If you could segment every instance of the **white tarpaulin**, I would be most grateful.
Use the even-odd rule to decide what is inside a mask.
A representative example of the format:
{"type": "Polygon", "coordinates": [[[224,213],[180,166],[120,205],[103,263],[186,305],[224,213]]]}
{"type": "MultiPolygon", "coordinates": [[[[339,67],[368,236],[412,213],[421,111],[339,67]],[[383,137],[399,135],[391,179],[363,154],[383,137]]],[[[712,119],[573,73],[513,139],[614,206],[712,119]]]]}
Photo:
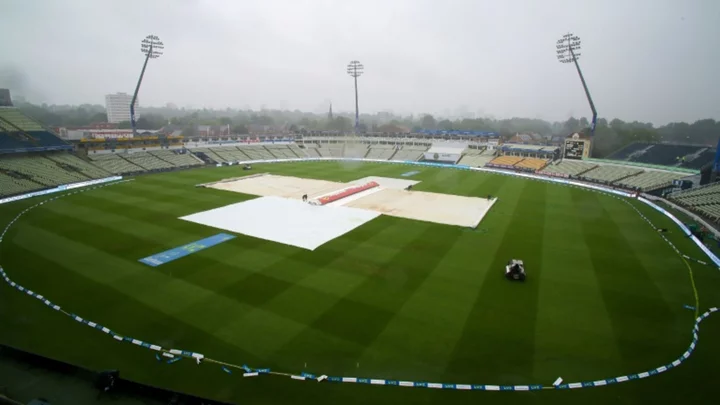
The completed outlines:
{"type": "Polygon", "coordinates": [[[377,217],[380,213],[368,210],[338,206],[316,206],[293,199],[277,197],[263,197],[181,217],[180,219],[201,224],[228,231],[277,242],[310,250],[314,250],[320,246],[348,232],[377,217]]]}

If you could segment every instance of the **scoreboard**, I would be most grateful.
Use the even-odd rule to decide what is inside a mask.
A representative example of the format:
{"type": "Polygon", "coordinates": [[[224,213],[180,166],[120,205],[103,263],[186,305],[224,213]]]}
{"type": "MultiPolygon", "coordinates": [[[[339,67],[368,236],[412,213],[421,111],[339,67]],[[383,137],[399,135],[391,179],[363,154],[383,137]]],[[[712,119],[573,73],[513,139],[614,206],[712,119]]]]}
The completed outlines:
{"type": "Polygon", "coordinates": [[[575,135],[572,137],[565,140],[564,154],[563,158],[568,159],[581,159],[589,157],[590,140],[586,139],[582,139],[575,135]]]}

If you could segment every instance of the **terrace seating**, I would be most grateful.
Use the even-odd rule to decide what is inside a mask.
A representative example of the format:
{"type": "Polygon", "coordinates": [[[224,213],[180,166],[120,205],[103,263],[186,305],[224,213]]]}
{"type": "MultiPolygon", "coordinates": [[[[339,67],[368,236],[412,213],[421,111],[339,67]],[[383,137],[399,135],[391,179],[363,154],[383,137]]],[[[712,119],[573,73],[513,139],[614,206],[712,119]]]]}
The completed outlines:
{"type": "Polygon", "coordinates": [[[310,157],[314,158],[323,157],[319,149],[320,148],[308,146],[306,144],[305,151],[309,158],[310,157]]]}
{"type": "Polygon", "coordinates": [[[530,170],[537,171],[543,168],[548,164],[548,160],[544,159],[532,158],[525,158],[514,165],[516,167],[530,170]]]}
{"type": "Polygon", "coordinates": [[[47,155],[48,159],[58,163],[72,167],[86,176],[90,178],[99,178],[108,177],[110,173],[74,155],[63,152],[61,153],[47,155]]]}
{"type": "Polygon", "coordinates": [[[565,159],[558,163],[548,165],[540,171],[542,174],[555,175],[559,175],[565,177],[576,176],[597,166],[596,164],[588,163],[576,160],[565,159]]]}
{"type": "Polygon", "coordinates": [[[188,152],[184,154],[177,153],[173,150],[161,150],[159,151],[154,151],[148,152],[152,155],[177,167],[185,167],[202,165],[203,163],[197,159],[188,152]]]}
{"type": "Polygon", "coordinates": [[[35,120],[27,116],[16,108],[0,107],[0,149],[14,149],[47,148],[54,147],[71,148],[68,144],[53,134],[45,130],[41,124],[35,120]]]}
{"type": "Polygon", "coordinates": [[[713,163],[715,156],[715,150],[707,149],[691,159],[681,164],[681,167],[692,169],[700,170],[707,165],[713,163]]]}
{"type": "Polygon", "coordinates": [[[720,182],[694,189],[671,194],[669,198],[675,202],[697,213],[707,216],[717,222],[720,220],[720,182]]]}
{"type": "MultiPolygon", "coordinates": [[[[657,165],[674,166],[678,165],[678,158],[689,156],[698,155],[695,160],[702,155],[702,159],[696,162],[691,166],[694,168],[700,168],[712,160],[715,154],[701,154],[706,148],[702,146],[686,145],[657,144],[637,143],[633,143],[610,155],[607,159],[632,161],[634,162],[657,165]]],[[[687,165],[682,165],[685,167],[691,167],[687,165]]]]}
{"type": "Polygon", "coordinates": [[[648,148],[649,144],[643,143],[639,143],[635,142],[625,146],[619,150],[614,152],[607,157],[607,159],[616,160],[626,160],[629,156],[646,148],[648,148]]]}
{"type": "Polygon", "coordinates": [[[518,156],[505,155],[497,157],[489,162],[488,165],[511,166],[513,166],[525,158],[518,156]]]}
{"type": "Polygon", "coordinates": [[[0,170],[11,172],[15,172],[42,185],[49,186],[55,186],[88,180],[88,177],[77,171],[71,171],[64,168],[57,163],[40,155],[4,155],[0,160],[0,170]]]}
{"type": "Polygon", "coordinates": [[[631,159],[632,161],[651,164],[662,165],[674,165],[678,163],[677,158],[680,157],[695,153],[703,147],[695,146],[672,145],[656,144],[658,145],[653,145],[644,153],[631,159]]]}
{"type": "Polygon", "coordinates": [[[407,145],[403,145],[396,151],[394,155],[392,155],[391,160],[398,161],[416,161],[423,157],[423,152],[427,151],[427,147],[419,146],[407,145]]]}
{"type": "Polygon", "coordinates": [[[122,156],[130,162],[147,170],[157,170],[174,168],[174,165],[158,158],[154,156],[147,152],[136,152],[122,156]]]}
{"type": "Polygon", "coordinates": [[[242,150],[234,146],[227,146],[225,147],[219,147],[211,148],[210,150],[212,153],[220,158],[219,162],[228,162],[254,160],[259,158],[251,156],[247,153],[243,152],[243,150],[247,151],[250,149],[244,148],[242,150]]]}
{"type": "Polygon", "coordinates": [[[297,144],[293,143],[289,145],[288,144],[289,149],[298,157],[302,158],[307,157],[307,155],[304,150],[299,148],[297,144]]]}
{"type": "Polygon", "coordinates": [[[261,160],[276,159],[278,158],[271,153],[262,145],[240,145],[238,148],[241,152],[248,156],[249,160],[261,160]]]}
{"type": "Polygon", "coordinates": [[[365,157],[369,159],[388,160],[396,151],[396,145],[382,145],[378,144],[376,145],[370,145],[370,151],[365,157]]]}
{"type": "Polygon", "coordinates": [[[41,185],[26,178],[21,178],[8,175],[0,172],[0,196],[7,196],[29,192],[33,190],[41,187],[41,185]]]}
{"type": "Polygon", "coordinates": [[[113,174],[120,174],[142,172],[146,170],[144,168],[134,163],[127,160],[116,154],[99,154],[97,155],[93,154],[88,156],[92,163],[113,174]]]}
{"type": "Polygon", "coordinates": [[[216,162],[217,163],[225,162],[226,160],[220,156],[215,153],[215,152],[208,148],[194,148],[190,151],[193,153],[202,153],[210,159],[216,162]]]}
{"type": "Polygon", "coordinates": [[[582,175],[582,177],[602,182],[611,183],[625,178],[629,176],[641,173],[643,170],[638,168],[610,165],[600,165],[595,168],[590,170],[582,175]]]}
{"type": "Polygon", "coordinates": [[[18,128],[23,131],[45,131],[41,124],[22,113],[19,109],[15,108],[0,108],[0,118],[11,123],[14,126],[18,128]]]}
{"type": "Polygon", "coordinates": [[[637,175],[631,176],[617,182],[617,184],[635,189],[639,189],[643,191],[648,191],[672,184],[672,181],[680,178],[687,177],[687,174],[652,170],[648,170],[637,175]]]}
{"type": "Polygon", "coordinates": [[[363,158],[368,152],[368,145],[364,144],[347,143],[344,147],[343,156],[349,158],[363,158]]]}

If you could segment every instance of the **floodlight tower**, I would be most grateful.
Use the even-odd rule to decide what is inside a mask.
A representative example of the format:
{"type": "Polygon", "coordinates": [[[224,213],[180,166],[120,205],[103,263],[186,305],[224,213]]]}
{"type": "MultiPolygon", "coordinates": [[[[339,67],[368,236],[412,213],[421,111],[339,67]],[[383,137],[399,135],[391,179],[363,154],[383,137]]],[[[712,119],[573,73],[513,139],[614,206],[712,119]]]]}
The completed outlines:
{"type": "Polygon", "coordinates": [[[147,35],[141,42],[141,52],[145,55],[145,59],[139,79],[137,83],[136,88],[131,101],[130,108],[131,121],[133,136],[137,136],[136,135],[135,105],[140,86],[142,82],[146,67],[150,58],[156,59],[163,54],[164,44],[160,41],[158,36],[152,35],[147,35]]]}
{"type": "Polygon", "coordinates": [[[591,132],[591,136],[594,135],[594,131],[596,126],[597,114],[592,98],[590,94],[583,75],[578,63],[578,59],[581,55],[581,42],[579,37],[570,33],[568,33],[558,40],[556,44],[558,60],[562,63],[574,63],[580,78],[588,101],[592,112],[591,132]]]}
{"type": "Polygon", "coordinates": [[[355,133],[357,134],[359,131],[359,118],[358,95],[357,78],[364,73],[364,66],[360,62],[356,60],[352,60],[347,67],[347,73],[354,78],[355,96],[355,133]]]}

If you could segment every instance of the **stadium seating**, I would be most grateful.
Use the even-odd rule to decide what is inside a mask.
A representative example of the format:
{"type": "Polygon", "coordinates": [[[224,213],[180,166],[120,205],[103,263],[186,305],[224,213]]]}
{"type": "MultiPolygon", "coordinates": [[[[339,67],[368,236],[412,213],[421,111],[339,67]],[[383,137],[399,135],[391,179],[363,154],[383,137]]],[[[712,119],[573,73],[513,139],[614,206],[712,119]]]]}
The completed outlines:
{"type": "Polygon", "coordinates": [[[632,143],[609,155],[606,159],[617,160],[625,160],[632,154],[640,151],[649,147],[651,145],[644,143],[632,143]]]}
{"type": "Polygon", "coordinates": [[[377,144],[375,145],[371,145],[368,153],[365,157],[369,159],[387,160],[391,158],[395,154],[396,150],[396,145],[383,145],[377,144]]]}
{"type": "Polygon", "coordinates": [[[299,148],[297,144],[293,143],[289,145],[288,144],[289,149],[298,157],[301,158],[308,157],[304,150],[299,148]]]}
{"type": "Polygon", "coordinates": [[[38,155],[4,155],[0,161],[0,170],[4,171],[17,173],[43,186],[54,186],[89,180],[89,178],[80,172],[68,170],[57,163],[45,157],[38,155]]]}
{"type": "Polygon", "coordinates": [[[600,165],[584,173],[581,177],[602,182],[611,183],[642,172],[644,170],[638,168],[615,165],[600,165]]]}
{"type": "Polygon", "coordinates": [[[598,166],[596,164],[588,163],[578,160],[565,159],[557,163],[548,165],[540,171],[541,173],[550,175],[571,176],[575,176],[598,166]]]}
{"type": "Polygon", "coordinates": [[[228,162],[253,160],[258,158],[253,157],[234,146],[226,146],[224,147],[215,147],[210,149],[214,154],[220,158],[219,162],[228,162]]]}
{"type": "Polygon", "coordinates": [[[92,154],[87,156],[92,162],[92,163],[113,174],[120,174],[133,173],[145,171],[143,167],[129,161],[117,154],[92,154]]]}
{"type": "Polygon", "coordinates": [[[160,150],[158,151],[152,151],[148,153],[152,155],[159,159],[169,163],[177,167],[185,167],[202,165],[204,163],[189,153],[181,154],[174,150],[160,150]]]}
{"type": "Polygon", "coordinates": [[[518,156],[505,155],[497,157],[489,162],[488,164],[491,165],[512,166],[518,163],[525,158],[518,156]]]}
{"type": "Polygon", "coordinates": [[[617,184],[635,189],[639,189],[643,191],[648,191],[672,184],[672,181],[678,179],[689,176],[685,173],[670,172],[653,170],[646,170],[646,171],[637,175],[631,176],[616,182],[617,184]]]}
{"type": "Polygon", "coordinates": [[[463,153],[463,155],[458,164],[463,165],[474,167],[479,167],[483,166],[493,159],[495,151],[494,150],[480,149],[473,149],[467,148],[463,153]]]}
{"type": "Polygon", "coordinates": [[[662,165],[674,165],[678,163],[678,158],[681,157],[698,152],[701,147],[695,146],[669,145],[657,144],[650,147],[643,153],[631,159],[633,161],[643,163],[662,165]]]}
{"type": "Polygon", "coordinates": [[[237,148],[251,159],[249,160],[259,160],[274,159],[278,158],[271,153],[262,145],[254,145],[242,145],[237,148]]]}
{"type": "Polygon", "coordinates": [[[697,213],[702,214],[712,219],[717,222],[720,220],[720,182],[699,188],[672,194],[668,197],[675,202],[697,213]]]}
{"type": "Polygon", "coordinates": [[[715,150],[707,149],[700,153],[695,156],[689,157],[686,161],[681,164],[681,167],[698,170],[702,169],[703,167],[712,163],[716,154],[715,150]]]}
{"type": "Polygon", "coordinates": [[[69,153],[61,152],[63,153],[48,154],[47,158],[55,162],[80,172],[90,178],[102,178],[110,176],[109,172],[98,167],[76,156],[69,153]]]}
{"type": "Polygon", "coordinates": [[[0,107],[0,149],[16,149],[39,148],[64,148],[71,149],[70,145],[65,142],[53,134],[45,130],[40,123],[22,113],[19,109],[13,108],[0,107]]]}
{"type": "Polygon", "coordinates": [[[175,166],[172,164],[163,160],[159,159],[148,152],[135,152],[122,156],[130,162],[136,165],[141,167],[146,170],[157,170],[174,168],[175,166]]]}
{"type": "Polygon", "coordinates": [[[19,110],[15,108],[0,108],[0,119],[10,122],[13,126],[17,127],[23,131],[45,131],[42,125],[36,121],[28,117],[19,110]]]}
{"type": "Polygon", "coordinates": [[[310,157],[315,158],[319,157],[323,157],[318,148],[314,146],[305,145],[305,151],[309,158],[310,157]]]}
{"type": "Polygon", "coordinates": [[[274,145],[265,145],[265,147],[275,158],[280,159],[292,159],[298,157],[292,149],[286,144],[276,144],[274,145]]]}
{"type": "Polygon", "coordinates": [[[545,159],[531,158],[524,158],[524,159],[515,164],[514,166],[519,168],[537,171],[543,168],[547,165],[549,161],[545,159]]]}
{"type": "Polygon", "coordinates": [[[691,145],[654,144],[640,143],[633,143],[611,154],[607,159],[618,160],[623,160],[648,164],[670,166],[679,166],[698,169],[704,166],[713,160],[715,152],[703,146],[691,145]],[[683,160],[689,163],[682,163],[683,160]]]}
{"type": "Polygon", "coordinates": [[[213,151],[209,148],[194,148],[190,151],[194,153],[196,152],[201,153],[202,153],[210,159],[218,163],[225,162],[226,160],[218,155],[213,151]]]}
{"type": "Polygon", "coordinates": [[[0,172],[0,196],[7,196],[24,193],[43,187],[42,185],[24,177],[16,177],[0,172]]]}
{"type": "Polygon", "coordinates": [[[400,147],[391,158],[391,160],[400,161],[417,161],[423,156],[423,152],[427,150],[427,147],[420,146],[414,147],[411,145],[405,145],[400,147]]]}
{"type": "Polygon", "coordinates": [[[354,158],[363,158],[368,152],[368,144],[349,143],[345,143],[342,153],[343,157],[354,158]]]}

